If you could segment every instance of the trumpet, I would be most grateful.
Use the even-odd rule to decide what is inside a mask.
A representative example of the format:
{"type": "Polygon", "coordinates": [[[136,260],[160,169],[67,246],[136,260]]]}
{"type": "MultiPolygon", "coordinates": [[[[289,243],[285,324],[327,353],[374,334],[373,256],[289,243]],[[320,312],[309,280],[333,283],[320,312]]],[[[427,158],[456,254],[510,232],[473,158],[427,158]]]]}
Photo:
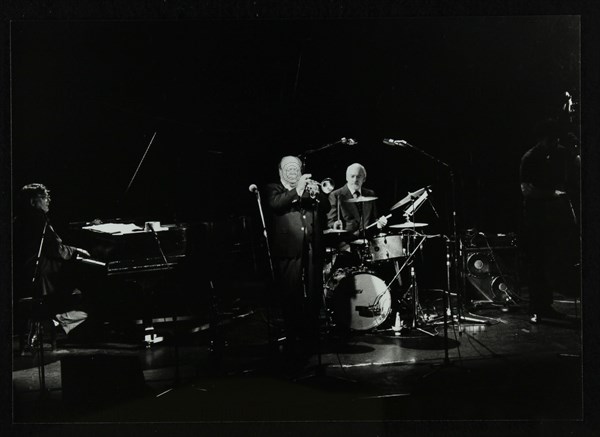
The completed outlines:
{"type": "Polygon", "coordinates": [[[319,182],[315,181],[311,179],[307,179],[307,183],[306,188],[311,198],[315,198],[320,189],[324,194],[329,194],[334,190],[335,186],[334,181],[330,178],[326,178],[319,182]]]}

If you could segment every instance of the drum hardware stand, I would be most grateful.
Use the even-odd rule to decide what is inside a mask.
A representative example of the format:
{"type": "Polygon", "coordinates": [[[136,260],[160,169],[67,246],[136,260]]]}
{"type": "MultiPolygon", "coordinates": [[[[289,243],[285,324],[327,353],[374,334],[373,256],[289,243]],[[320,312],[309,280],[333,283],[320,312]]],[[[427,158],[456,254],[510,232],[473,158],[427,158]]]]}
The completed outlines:
{"type": "Polygon", "coordinates": [[[411,285],[409,289],[412,290],[413,304],[413,315],[412,324],[411,328],[432,336],[436,336],[435,335],[421,328],[420,326],[423,320],[424,320],[422,308],[419,301],[419,294],[418,287],[416,279],[415,269],[411,262],[410,269],[411,267],[411,285]]]}
{"type": "Polygon", "coordinates": [[[414,256],[419,249],[428,237],[424,235],[421,240],[409,255],[400,268],[397,271],[396,275],[390,280],[385,289],[389,290],[391,286],[406,266],[410,264],[411,268],[411,285],[405,294],[412,290],[413,304],[413,319],[411,328],[435,337],[436,335],[425,330],[420,327],[419,319],[423,320],[422,310],[418,301],[418,289],[414,267],[412,263],[414,256]]]}
{"type": "Polygon", "coordinates": [[[364,242],[361,246],[362,253],[359,252],[360,264],[361,267],[365,267],[367,261],[365,258],[364,254],[368,252],[369,243],[367,239],[367,229],[364,225],[363,207],[361,203],[357,203],[357,208],[359,212],[359,237],[361,237],[364,242]]]}
{"type": "MultiPolygon", "coordinates": [[[[419,248],[423,245],[428,236],[424,236],[407,260],[410,264],[411,284],[408,291],[412,290],[413,306],[413,313],[412,328],[434,337],[437,336],[421,328],[420,326],[424,320],[422,308],[419,301],[419,295],[415,269],[413,265],[414,256],[419,248]]],[[[428,198],[429,188],[426,188],[420,196],[416,197],[411,197],[411,203],[406,209],[403,214],[407,222],[410,222],[411,218],[414,220],[414,216],[417,211],[428,198]]],[[[413,232],[417,232],[416,231],[413,227],[413,232]]]]}

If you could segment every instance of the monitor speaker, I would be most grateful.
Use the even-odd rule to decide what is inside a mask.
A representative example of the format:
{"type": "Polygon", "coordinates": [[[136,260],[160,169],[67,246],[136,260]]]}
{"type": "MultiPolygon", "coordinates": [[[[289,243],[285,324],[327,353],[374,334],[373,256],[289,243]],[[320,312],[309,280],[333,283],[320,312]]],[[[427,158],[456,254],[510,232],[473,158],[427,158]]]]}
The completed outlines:
{"type": "Polygon", "coordinates": [[[472,301],[479,301],[499,303],[509,302],[520,294],[519,281],[518,255],[516,246],[500,246],[496,247],[468,247],[464,249],[463,258],[463,276],[465,280],[465,286],[466,298],[472,301]]]}

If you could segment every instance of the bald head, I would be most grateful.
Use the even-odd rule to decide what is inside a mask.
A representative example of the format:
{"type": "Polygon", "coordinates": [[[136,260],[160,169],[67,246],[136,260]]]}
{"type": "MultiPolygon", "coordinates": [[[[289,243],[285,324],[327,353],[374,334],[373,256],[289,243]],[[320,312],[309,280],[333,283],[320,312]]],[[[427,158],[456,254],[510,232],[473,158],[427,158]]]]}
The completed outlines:
{"type": "Polygon", "coordinates": [[[365,181],[367,176],[365,167],[358,163],[354,163],[347,167],[346,174],[346,180],[349,188],[351,192],[358,190],[360,190],[362,186],[365,181]]]}

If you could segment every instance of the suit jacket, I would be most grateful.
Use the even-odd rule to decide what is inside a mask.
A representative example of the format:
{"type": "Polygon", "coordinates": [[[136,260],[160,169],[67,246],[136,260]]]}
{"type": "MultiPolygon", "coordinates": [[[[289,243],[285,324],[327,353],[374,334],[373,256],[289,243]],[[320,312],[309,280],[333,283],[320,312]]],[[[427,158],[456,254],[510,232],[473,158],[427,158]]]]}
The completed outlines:
{"type": "MultiPolygon", "coordinates": [[[[354,198],[347,185],[333,191],[329,195],[329,200],[331,208],[328,214],[328,226],[333,228],[333,224],[337,219],[337,210],[338,202],[340,205],[340,218],[343,222],[346,230],[350,231],[357,237],[360,226],[360,214],[359,209],[361,206],[363,211],[362,215],[364,226],[367,226],[376,221],[378,217],[376,202],[374,201],[359,203],[348,203],[344,201],[354,198]]],[[[361,192],[362,196],[375,196],[375,191],[362,187],[361,192]]],[[[371,229],[377,229],[375,226],[371,229]]]]}
{"type": "Polygon", "coordinates": [[[64,262],[75,257],[76,247],[65,245],[48,221],[46,214],[38,210],[32,210],[17,218],[14,223],[15,239],[15,251],[14,255],[15,267],[15,290],[20,297],[29,296],[43,296],[61,292],[68,286],[64,283],[68,280],[61,273],[64,262]],[[36,270],[36,261],[40,244],[42,240],[42,234],[44,239],[37,270],[37,275],[34,288],[31,287],[33,275],[36,270]],[[44,227],[47,223],[47,226],[44,233],[44,227]]]}
{"type": "Polygon", "coordinates": [[[311,199],[306,191],[299,197],[295,189],[289,190],[280,183],[267,184],[264,190],[270,213],[268,217],[270,230],[269,235],[272,257],[291,258],[301,257],[306,237],[306,243],[314,243],[313,250],[315,255],[319,255],[324,249],[322,241],[322,232],[326,224],[326,214],[330,207],[329,201],[326,195],[320,192],[315,201],[311,199]]]}

